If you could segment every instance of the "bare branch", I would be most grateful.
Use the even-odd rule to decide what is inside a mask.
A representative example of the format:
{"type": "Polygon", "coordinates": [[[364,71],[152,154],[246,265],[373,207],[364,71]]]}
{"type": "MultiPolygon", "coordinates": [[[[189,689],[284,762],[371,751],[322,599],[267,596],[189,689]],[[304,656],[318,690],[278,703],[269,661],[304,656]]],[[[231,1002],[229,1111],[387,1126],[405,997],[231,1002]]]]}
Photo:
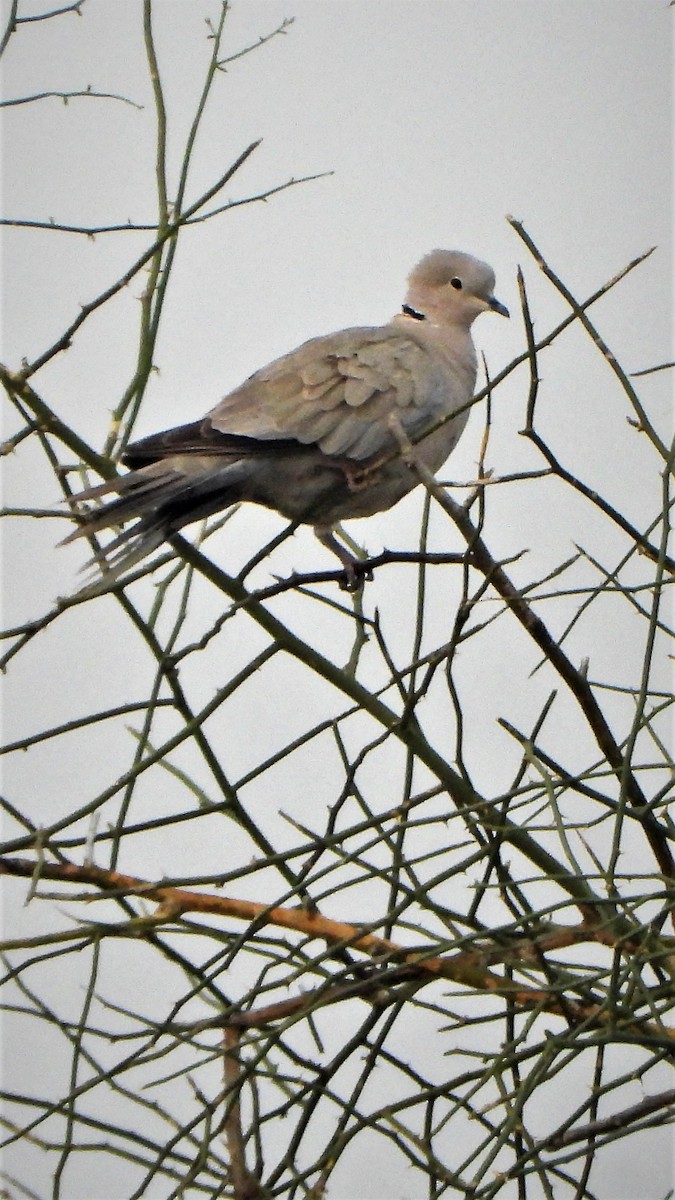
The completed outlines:
{"type": "Polygon", "coordinates": [[[91,314],[103,305],[124,288],[153,257],[162,245],[177,234],[183,224],[224,187],[260,144],[259,140],[250,144],[238,157],[232,165],[201,197],[186,209],[184,213],[161,232],[153,243],[130,267],[124,275],[92,301],[82,306],[81,311],[55,343],[32,363],[23,368],[11,378],[17,383],[24,382],[56,355],[70,345],[74,335],[91,314]]]}
{"type": "Polygon", "coordinates": [[[126,104],[139,110],[143,110],[143,105],[133,101],[129,98],[119,94],[93,90],[90,84],[85,89],[77,91],[46,91],[0,101],[0,107],[7,107],[18,106],[52,98],[59,98],[67,105],[71,99],[80,98],[107,99],[118,101],[126,104]]]}

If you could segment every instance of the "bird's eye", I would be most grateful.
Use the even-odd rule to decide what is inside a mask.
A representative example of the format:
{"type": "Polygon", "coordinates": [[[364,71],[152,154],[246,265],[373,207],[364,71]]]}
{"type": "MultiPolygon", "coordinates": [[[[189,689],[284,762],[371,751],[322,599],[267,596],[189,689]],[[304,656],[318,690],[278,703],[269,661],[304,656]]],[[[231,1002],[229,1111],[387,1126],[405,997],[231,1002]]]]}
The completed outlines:
{"type": "Polygon", "coordinates": [[[457,290],[461,290],[463,286],[461,280],[457,277],[453,277],[450,281],[452,287],[457,290]]]}

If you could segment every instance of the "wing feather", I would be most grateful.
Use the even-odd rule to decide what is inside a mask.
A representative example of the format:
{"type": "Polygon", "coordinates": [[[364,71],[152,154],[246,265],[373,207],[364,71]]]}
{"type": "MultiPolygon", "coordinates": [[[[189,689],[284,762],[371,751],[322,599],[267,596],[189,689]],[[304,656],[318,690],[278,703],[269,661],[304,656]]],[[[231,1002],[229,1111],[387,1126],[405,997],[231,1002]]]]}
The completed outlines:
{"type": "Polygon", "coordinates": [[[393,438],[388,422],[389,413],[396,412],[404,428],[414,434],[433,422],[440,409],[448,405],[448,365],[441,365],[429,350],[393,327],[355,328],[312,340],[251,376],[242,386],[229,393],[207,416],[215,431],[266,440],[294,439],[305,444],[317,444],[325,454],[363,459],[393,446],[393,438]]]}

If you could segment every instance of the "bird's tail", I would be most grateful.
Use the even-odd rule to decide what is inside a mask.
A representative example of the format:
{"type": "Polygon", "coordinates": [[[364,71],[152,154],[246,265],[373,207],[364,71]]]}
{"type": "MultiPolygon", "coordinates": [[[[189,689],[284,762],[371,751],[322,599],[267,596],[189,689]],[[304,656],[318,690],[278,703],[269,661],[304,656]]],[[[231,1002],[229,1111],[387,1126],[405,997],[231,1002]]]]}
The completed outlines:
{"type": "Polygon", "coordinates": [[[118,536],[97,551],[84,565],[82,571],[95,566],[103,574],[100,583],[106,586],[112,584],[149,555],[182,526],[237,501],[242,466],[235,461],[215,469],[211,458],[208,470],[184,470],[168,461],[159,461],[78,493],[69,500],[79,519],[79,526],[59,544],[63,545],[83,537],[90,537],[108,528],[119,528],[118,536]],[[96,507],[79,510],[80,503],[99,500],[113,494],[117,496],[96,507]]]}

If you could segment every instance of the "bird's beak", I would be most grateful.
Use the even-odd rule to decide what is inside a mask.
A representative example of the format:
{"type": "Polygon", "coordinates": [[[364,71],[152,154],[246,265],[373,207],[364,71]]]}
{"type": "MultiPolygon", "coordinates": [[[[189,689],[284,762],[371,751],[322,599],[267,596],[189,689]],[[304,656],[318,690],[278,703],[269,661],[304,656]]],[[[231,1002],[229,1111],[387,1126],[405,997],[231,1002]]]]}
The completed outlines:
{"type": "Polygon", "coordinates": [[[509,318],[510,314],[508,308],[494,297],[489,297],[487,302],[491,310],[499,314],[509,318]]]}

